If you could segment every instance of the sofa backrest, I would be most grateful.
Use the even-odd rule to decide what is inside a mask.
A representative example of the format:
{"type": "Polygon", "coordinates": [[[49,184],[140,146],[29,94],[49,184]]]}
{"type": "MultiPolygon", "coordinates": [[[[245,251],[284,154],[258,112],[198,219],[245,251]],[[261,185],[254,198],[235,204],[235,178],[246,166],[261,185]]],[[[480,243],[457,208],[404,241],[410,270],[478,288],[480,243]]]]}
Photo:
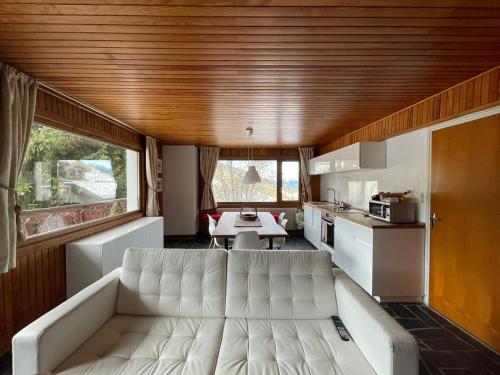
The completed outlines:
{"type": "Polygon", "coordinates": [[[226,303],[226,317],[237,318],[280,319],[325,319],[337,314],[331,256],[327,251],[283,251],[235,250],[228,253],[228,262],[226,303]]]}
{"type": "Polygon", "coordinates": [[[124,255],[123,266],[118,293],[116,312],[120,314],[191,317],[224,317],[227,254],[226,250],[168,249],[149,249],[129,248],[124,255]]]}

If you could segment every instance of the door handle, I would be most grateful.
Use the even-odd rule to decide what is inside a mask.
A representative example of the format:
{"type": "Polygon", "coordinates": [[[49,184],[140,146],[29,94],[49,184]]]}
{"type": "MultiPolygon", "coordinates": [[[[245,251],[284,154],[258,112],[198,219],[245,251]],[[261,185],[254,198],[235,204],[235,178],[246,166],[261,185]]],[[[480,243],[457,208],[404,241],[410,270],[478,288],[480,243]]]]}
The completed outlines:
{"type": "Polygon", "coordinates": [[[437,224],[437,221],[442,221],[442,219],[438,217],[437,217],[436,213],[432,213],[434,214],[430,217],[431,225],[432,228],[435,228],[437,224]]]}

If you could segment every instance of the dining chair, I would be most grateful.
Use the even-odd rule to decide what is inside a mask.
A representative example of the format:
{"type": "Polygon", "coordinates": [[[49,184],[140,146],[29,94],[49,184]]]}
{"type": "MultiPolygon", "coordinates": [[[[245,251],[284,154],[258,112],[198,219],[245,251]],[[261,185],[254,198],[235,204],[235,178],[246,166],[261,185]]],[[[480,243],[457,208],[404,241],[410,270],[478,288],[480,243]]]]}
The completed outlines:
{"type": "Polygon", "coordinates": [[[262,244],[257,231],[246,231],[237,233],[233,243],[233,249],[235,250],[262,249],[262,244]]]}
{"type": "MultiPolygon", "coordinates": [[[[283,249],[285,241],[285,237],[278,237],[273,240],[273,249],[277,249],[279,250],[283,249]]],[[[281,227],[286,230],[286,226],[288,221],[288,219],[283,219],[280,224],[281,227]]]]}
{"type": "Polygon", "coordinates": [[[213,247],[214,248],[218,248],[222,249],[225,247],[224,246],[218,243],[217,238],[212,237],[212,235],[217,225],[217,222],[211,215],[207,214],[207,215],[209,222],[209,233],[211,237],[211,239],[209,245],[209,249],[213,247]]]}
{"type": "Polygon", "coordinates": [[[286,214],[285,212],[281,212],[278,217],[278,222],[277,222],[280,226],[282,222],[285,218],[286,214]]]}

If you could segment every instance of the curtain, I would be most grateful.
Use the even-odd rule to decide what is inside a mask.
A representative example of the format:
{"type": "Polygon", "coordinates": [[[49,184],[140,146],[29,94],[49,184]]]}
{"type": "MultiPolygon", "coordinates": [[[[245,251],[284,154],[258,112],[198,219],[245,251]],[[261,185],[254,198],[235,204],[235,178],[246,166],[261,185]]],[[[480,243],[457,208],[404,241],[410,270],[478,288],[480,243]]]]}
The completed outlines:
{"type": "Polygon", "coordinates": [[[21,210],[17,200],[16,185],[18,175],[21,169],[28,143],[35,110],[38,81],[1,62],[0,65],[0,202],[0,272],[4,273],[15,266],[17,240],[23,238],[19,215],[21,210]]]}
{"type": "Polygon", "coordinates": [[[158,189],[157,191],[157,162],[158,158],[157,145],[156,139],[146,135],[146,174],[147,186],[148,190],[147,193],[146,216],[158,216],[159,214],[158,189]]]}
{"type": "Polygon", "coordinates": [[[299,148],[300,160],[300,170],[302,193],[302,202],[307,202],[312,200],[312,195],[310,183],[309,165],[309,161],[313,156],[313,147],[303,147],[299,148]]]}
{"type": "Polygon", "coordinates": [[[220,149],[216,147],[200,147],[200,171],[204,181],[204,185],[200,210],[209,210],[213,209],[217,207],[214,196],[212,187],[212,183],[214,175],[216,170],[217,164],[219,157],[219,153],[220,149]]]}

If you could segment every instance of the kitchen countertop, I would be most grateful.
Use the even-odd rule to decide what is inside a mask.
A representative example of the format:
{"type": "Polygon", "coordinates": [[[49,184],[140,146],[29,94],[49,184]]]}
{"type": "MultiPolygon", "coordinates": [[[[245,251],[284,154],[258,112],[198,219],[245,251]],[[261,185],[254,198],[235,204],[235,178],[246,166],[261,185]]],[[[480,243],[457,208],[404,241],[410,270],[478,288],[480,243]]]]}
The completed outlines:
{"type": "Polygon", "coordinates": [[[320,210],[329,214],[358,224],[372,229],[391,229],[414,228],[425,228],[425,224],[420,222],[411,223],[405,224],[401,224],[389,223],[375,218],[364,216],[366,212],[360,210],[354,209],[352,211],[342,212],[337,212],[328,207],[328,202],[321,203],[323,204],[318,204],[314,202],[307,202],[303,204],[320,210]]]}

